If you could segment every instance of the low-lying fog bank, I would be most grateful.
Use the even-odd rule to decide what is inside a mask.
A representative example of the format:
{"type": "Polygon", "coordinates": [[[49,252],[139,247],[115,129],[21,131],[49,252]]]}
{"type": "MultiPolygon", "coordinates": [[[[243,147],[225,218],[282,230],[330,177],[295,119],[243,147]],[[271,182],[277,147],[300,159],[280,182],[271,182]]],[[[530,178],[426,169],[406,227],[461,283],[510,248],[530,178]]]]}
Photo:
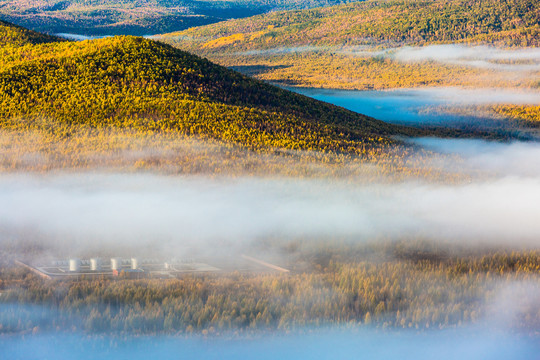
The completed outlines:
{"type": "Polygon", "coordinates": [[[340,51],[345,53],[364,57],[366,56],[388,58],[404,62],[417,62],[432,61],[441,63],[471,67],[485,68],[492,70],[514,72],[523,72],[540,71],[540,50],[536,48],[522,48],[516,49],[504,48],[500,48],[492,46],[482,46],[478,45],[474,46],[458,44],[442,44],[438,45],[429,45],[420,47],[408,46],[399,47],[380,50],[376,50],[366,46],[360,47],[345,48],[340,51]]]}
{"type": "Polygon", "coordinates": [[[447,155],[455,155],[459,156],[461,160],[457,162],[453,159],[446,159],[443,164],[434,164],[434,166],[440,166],[457,171],[471,173],[486,172],[491,176],[504,177],[540,178],[540,142],[500,142],[470,139],[450,139],[428,138],[417,138],[410,141],[435,152],[447,155]]]}
{"type": "Polygon", "coordinates": [[[454,242],[522,245],[534,247],[540,245],[540,167],[537,160],[540,155],[540,143],[502,143],[473,140],[447,140],[424,138],[412,140],[425,148],[450,156],[434,156],[431,164],[425,163],[433,169],[466,174],[470,181],[447,184],[410,180],[403,182],[376,183],[356,182],[352,178],[316,179],[249,177],[162,176],[137,173],[127,174],[84,173],[16,174],[0,175],[0,244],[15,244],[27,241],[60,248],[68,256],[106,246],[132,246],[160,250],[173,249],[180,251],[213,249],[238,251],[260,239],[329,238],[344,238],[365,241],[381,238],[398,240],[417,237],[454,242]]]}
{"type": "Polygon", "coordinates": [[[312,52],[328,52],[363,57],[370,57],[394,60],[407,63],[438,62],[438,63],[486,69],[498,71],[521,73],[516,75],[526,75],[524,73],[540,71],[540,50],[536,48],[521,48],[515,49],[481,45],[445,44],[417,46],[404,46],[381,49],[377,46],[310,46],[282,47],[252,50],[237,53],[233,55],[247,56],[262,55],[268,56],[312,52]]]}
{"type": "Polygon", "coordinates": [[[274,238],[287,240],[297,238],[348,238],[364,241],[379,237],[394,239],[417,237],[456,242],[538,246],[540,237],[540,179],[536,177],[505,177],[454,185],[431,184],[415,182],[364,185],[338,181],[248,178],[237,179],[194,177],[170,177],[147,175],[57,174],[45,176],[14,175],[0,177],[0,243],[17,243],[34,238],[39,243],[59,248],[73,255],[105,246],[138,245],[162,250],[173,249],[181,252],[188,249],[239,250],[259,239],[274,238]]]}
{"type": "Polygon", "coordinates": [[[93,359],[100,357],[139,359],[146,359],[150,356],[163,359],[299,359],[399,359],[424,360],[437,358],[443,360],[479,359],[502,360],[533,360],[540,352],[540,344],[537,338],[514,335],[496,331],[491,332],[476,328],[430,332],[380,331],[353,328],[341,330],[320,330],[313,333],[299,334],[269,334],[265,336],[236,337],[231,339],[198,337],[177,338],[173,337],[137,337],[131,338],[91,337],[75,334],[44,334],[20,336],[0,336],[0,351],[6,359],[53,359],[57,360],[70,359],[93,359]]]}

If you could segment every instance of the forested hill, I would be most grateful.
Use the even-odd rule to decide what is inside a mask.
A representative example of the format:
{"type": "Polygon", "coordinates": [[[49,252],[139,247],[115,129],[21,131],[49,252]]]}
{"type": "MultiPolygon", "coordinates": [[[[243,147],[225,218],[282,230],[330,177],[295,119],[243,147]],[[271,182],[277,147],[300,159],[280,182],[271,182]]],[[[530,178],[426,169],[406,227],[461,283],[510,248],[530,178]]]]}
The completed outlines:
{"type": "Polygon", "coordinates": [[[182,48],[195,50],[199,53],[213,53],[223,51],[238,51],[310,45],[315,46],[350,46],[375,43],[384,45],[387,41],[391,45],[396,43],[421,44],[436,42],[476,41],[502,42],[506,45],[538,46],[540,35],[540,2],[536,0],[392,0],[384,1],[371,0],[330,7],[297,11],[278,12],[244,19],[238,19],[187,30],[183,32],[162,36],[165,41],[179,44],[182,48]]]}
{"type": "Polygon", "coordinates": [[[175,132],[233,142],[258,149],[275,147],[280,148],[346,151],[355,153],[365,151],[365,144],[386,143],[388,135],[402,133],[408,129],[391,125],[257,81],[165,44],[141,38],[127,37],[116,37],[90,41],[48,43],[20,47],[17,40],[10,46],[3,46],[0,61],[0,126],[5,129],[49,131],[60,137],[70,137],[76,127],[103,128],[127,128],[139,131],[175,132]]]}
{"type": "Polygon", "coordinates": [[[21,46],[27,44],[38,44],[63,41],[62,39],[55,36],[52,36],[33,31],[10,23],[6,22],[0,20],[0,46],[21,46]]]}
{"type": "Polygon", "coordinates": [[[176,31],[235,18],[251,16],[277,10],[300,9],[337,4],[356,0],[238,0],[216,1],[170,0],[42,0],[38,1],[16,0],[0,0],[0,18],[29,28],[38,31],[44,31],[50,33],[69,33],[91,35],[145,35],[176,31]]]}

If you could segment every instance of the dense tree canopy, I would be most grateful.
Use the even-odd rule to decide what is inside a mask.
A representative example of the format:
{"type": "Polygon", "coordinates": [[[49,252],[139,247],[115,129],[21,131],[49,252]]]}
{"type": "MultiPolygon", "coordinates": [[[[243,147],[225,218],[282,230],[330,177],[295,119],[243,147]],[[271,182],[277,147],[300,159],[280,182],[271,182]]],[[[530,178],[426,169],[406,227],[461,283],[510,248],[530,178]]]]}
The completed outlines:
{"type": "Polygon", "coordinates": [[[206,41],[207,47],[230,51],[276,48],[282,46],[290,47],[303,45],[332,46],[369,44],[376,42],[380,44],[402,42],[409,44],[423,44],[433,42],[448,42],[482,40],[499,40],[508,44],[527,46],[538,45],[540,26],[540,11],[538,2],[534,0],[438,0],[434,1],[414,0],[399,0],[381,1],[371,0],[323,8],[271,13],[250,18],[233,20],[225,23],[219,23],[164,36],[164,38],[194,47],[199,47],[201,41],[206,41]],[[225,38],[242,33],[229,43],[225,38]]]}
{"type": "MultiPolygon", "coordinates": [[[[369,324],[381,327],[414,328],[446,328],[480,321],[486,314],[487,304],[493,303],[506,287],[512,286],[514,292],[526,293],[531,285],[537,282],[540,269],[540,254],[536,251],[510,252],[506,251],[451,255],[443,249],[436,250],[432,245],[406,244],[336,246],[304,251],[295,261],[307,262],[308,267],[288,275],[265,273],[234,273],[211,276],[190,276],[166,280],[89,279],[85,280],[45,281],[21,269],[5,267],[0,271],[0,289],[4,294],[0,299],[3,310],[0,314],[0,333],[29,330],[35,327],[42,330],[58,328],[85,330],[91,332],[157,333],[162,332],[219,332],[301,328],[309,325],[352,324],[369,324]]],[[[525,299],[515,299],[511,309],[498,309],[500,317],[507,312],[514,314],[513,322],[504,325],[515,330],[533,333],[540,328],[540,308],[537,302],[525,299]]]]}
{"type": "Polygon", "coordinates": [[[229,141],[257,149],[274,147],[292,149],[341,151],[362,154],[367,146],[389,143],[388,135],[403,133],[411,130],[391,125],[254,80],[195,56],[163,44],[141,38],[116,37],[91,41],[50,43],[35,45],[31,43],[7,45],[0,50],[3,56],[0,62],[0,123],[3,129],[47,129],[57,136],[66,137],[78,126],[128,128],[138,131],[176,132],[186,135],[195,135],[229,141]]]}

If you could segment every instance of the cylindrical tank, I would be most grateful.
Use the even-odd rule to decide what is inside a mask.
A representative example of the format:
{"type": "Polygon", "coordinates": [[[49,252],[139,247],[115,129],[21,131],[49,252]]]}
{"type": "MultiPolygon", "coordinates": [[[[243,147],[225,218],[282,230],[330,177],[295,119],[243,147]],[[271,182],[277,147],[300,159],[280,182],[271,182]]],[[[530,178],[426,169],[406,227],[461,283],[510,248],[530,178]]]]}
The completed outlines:
{"type": "Polygon", "coordinates": [[[111,258],[111,270],[115,270],[120,271],[122,268],[122,259],[120,258],[111,258]]]}
{"type": "Polygon", "coordinates": [[[69,271],[73,272],[77,272],[80,271],[81,264],[81,260],[79,259],[74,258],[69,260],[69,271]]]}
{"type": "Polygon", "coordinates": [[[93,271],[100,271],[102,268],[102,262],[100,258],[91,258],[90,261],[90,270],[93,271]]]}
{"type": "Polygon", "coordinates": [[[131,258],[131,269],[135,270],[138,269],[139,263],[138,258],[131,258]]]}

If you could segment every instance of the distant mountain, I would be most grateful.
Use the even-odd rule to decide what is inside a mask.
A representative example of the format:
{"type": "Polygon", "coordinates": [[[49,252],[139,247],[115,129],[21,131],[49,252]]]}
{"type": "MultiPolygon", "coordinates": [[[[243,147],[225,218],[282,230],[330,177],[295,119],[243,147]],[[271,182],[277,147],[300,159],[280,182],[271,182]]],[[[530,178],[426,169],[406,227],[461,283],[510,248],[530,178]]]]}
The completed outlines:
{"type": "Polygon", "coordinates": [[[538,87],[538,73],[533,68],[537,61],[529,56],[535,50],[526,50],[528,59],[513,55],[507,48],[530,48],[540,46],[540,1],[532,0],[390,0],[382,1],[371,0],[336,6],[298,11],[285,11],[228,21],[154,37],[179,48],[207,58],[212,61],[265,81],[291,86],[364,90],[432,86],[495,87],[538,87]],[[520,69],[518,76],[509,76],[507,71],[493,72],[506,65],[523,65],[531,67],[530,74],[520,69]],[[477,45],[502,47],[503,57],[489,55],[485,48],[466,49],[477,45]]]}
{"type": "MultiPolygon", "coordinates": [[[[48,132],[60,139],[68,137],[78,128],[126,128],[144,132],[167,132],[211,138],[243,145],[255,149],[278,148],[312,150],[327,150],[361,153],[367,145],[378,145],[390,142],[387,136],[414,131],[406,128],[395,126],[290,92],[250,78],[173,47],[147,39],[131,37],[117,37],[78,42],[58,42],[33,45],[35,39],[52,40],[30,31],[21,31],[21,38],[14,37],[12,46],[5,45],[2,50],[4,55],[0,60],[0,129],[25,131],[31,129],[48,132]],[[28,38],[26,46],[20,46],[28,38]]],[[[18,32],[20,28],[3,23],[1,32],[18,32]]]]}
{"type": "Polygon", "coordinates": [[[126,1],[102,0],[45,0],[37,2],[33,1],[11,0],[0,0],[0,18],[19,24],[34,30],[50,33],[71,33],[87,35],[145,35],[176,31],[234,18],[251,16],[277,10],[299,9],[339,4],[355,0],[232,0],[228,1],[206,0],[195,1],[187,0],[130,0],[126,1]]]}
{"type": "Polygon", "coordinates": [[[540,46],[540,2],[536,0],[439,0],[432,1],[414,0],[393,0],[383,1],[371,0],[343,5],[298,11],[277,12],[243,19],[239,19],[188,30],[175,34],[164,35],[162,39],[172,43],[176,42],[189,49],[196,49],[200,52],[211,52],[257,50],[301,46],[351,46],[377,43],[378,45],[407,44],[422,44],[438,42],[475,41],[503,41],[509,45],[530,46],[540,46]]]}

